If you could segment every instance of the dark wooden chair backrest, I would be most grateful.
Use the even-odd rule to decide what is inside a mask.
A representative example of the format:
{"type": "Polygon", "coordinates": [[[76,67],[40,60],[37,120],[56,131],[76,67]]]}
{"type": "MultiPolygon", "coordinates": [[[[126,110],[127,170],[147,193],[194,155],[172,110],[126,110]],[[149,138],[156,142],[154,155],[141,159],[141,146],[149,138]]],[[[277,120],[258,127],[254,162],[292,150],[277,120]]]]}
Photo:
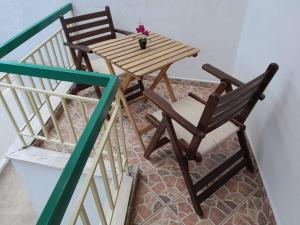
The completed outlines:
{"type": "Polygon", "coordinates": [[[91,45],[99,42],[107,40],[116,38],[115,30],[114,27],[109,7],[106,6],[104,11],[101,11],[83,15],[77,16],[70,18],[65,18],[61,15],[60,18],[63,29],[66,36],[67,42],[85,46],[91,45]]]}
{"type": "MultiPolygon", "coordinates": [[[[270,64],[266,71],[261,75],[249,82],[241,86],[234,90],[224,94],[220,96],[218,93],[214,93],[209,96],[207,103],[199,123],[199,127],[207,133],[213,130],[227,122],[234,119],[243,124],[270,82],[278,69],[278,64],[270,64]]],[[[220,84],[224,86],[228,85],[225,81],[220,84]]]]}

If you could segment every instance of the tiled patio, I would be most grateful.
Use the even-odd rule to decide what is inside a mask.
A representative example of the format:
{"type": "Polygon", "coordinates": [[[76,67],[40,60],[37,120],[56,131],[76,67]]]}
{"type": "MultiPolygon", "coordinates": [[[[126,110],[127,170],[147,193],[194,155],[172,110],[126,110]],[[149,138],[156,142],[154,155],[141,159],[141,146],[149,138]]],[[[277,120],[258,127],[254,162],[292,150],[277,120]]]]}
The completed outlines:
{"type": "MultiPolygon", "coordinates": [[[[124,123],[129,164],[139,165],[141,176],[138,184],[131,223],[135,225],[141,224],[170,225],[180,224],[191,225],[227,225],[231,224],[252,225],[258,224],[263,225],[267,224],[272,225],[276,224],[259,172],[252,174],[245,170],[236,175],[213,195],[202,204],[205,217],[201,219],[194,212],[180,170],[173,154],[171,145],[167,145],[152,154],[149,161],[143,158],[143,153],[132,130],[126,115],[124,113],[124,123]]],[[[197,180],[214,167],[221,163],[239,148],[236,137],[231,137],[208,154],[204,155],[201,163],[190,162],[189,164],[193,179],[197,180]]],[[[181,98],[192,92],[204,98],[216,87],[212,84],[190,81],[172,80],[172,84],[177,98],[181,98]]],[[[140,101],[130,105],[138,127],[141,128],[145,126],[144,116],[146,112],[152,112],[157,109],[149,102],[140,101]]],[[[71,115],[74,122],[76,131],[80,134],[84,126],[81,113],[78,104],[72,102],[67,105],[71,110],[71,115]]],[[[61,145],[52,145],[44,142],[41,147],[58,151],[66,151],[70,153],[71,149],[61,145]]],[[[71,140],[71,136],[66,128],[67,124],[64,117],[60,116],[60,127],[62,128],[64,137],[71,140]]],[[[164,84],[159,84],[155,91],[166,98],[169,98],[164,84]]],[[[89,96],[94,96],[93,89],[91,88],[79,94],[89,96]]],[[[147,145],[153,133],[153,130],[143,137],[147,145]]],[[[87,107],[91,112],[94,106],[89,104],[87,107]]],[[[56,135],[53,130],[50,135],[56,135]]],[[[148,82],[145,82],[147,87],[148,82]]]]}

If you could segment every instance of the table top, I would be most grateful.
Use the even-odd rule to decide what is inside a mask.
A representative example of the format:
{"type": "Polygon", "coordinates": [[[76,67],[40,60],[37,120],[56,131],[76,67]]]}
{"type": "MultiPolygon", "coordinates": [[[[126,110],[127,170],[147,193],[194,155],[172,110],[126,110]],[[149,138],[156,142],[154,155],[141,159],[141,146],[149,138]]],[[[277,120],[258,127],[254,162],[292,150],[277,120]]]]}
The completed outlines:
{"type": "Polygon", "coordinates": [[[149,74],[186,57],[192,56],[196,56],[200,49],[195,48],[171,39],[158,34],[152,33],[149,38],[146,49],[141,50],[137,38],[139,34],[134,34],[106,41],[91,45],[89,47],[94,53],[107,60],[123,70],[136,76],[143,76],[149,74]]]}

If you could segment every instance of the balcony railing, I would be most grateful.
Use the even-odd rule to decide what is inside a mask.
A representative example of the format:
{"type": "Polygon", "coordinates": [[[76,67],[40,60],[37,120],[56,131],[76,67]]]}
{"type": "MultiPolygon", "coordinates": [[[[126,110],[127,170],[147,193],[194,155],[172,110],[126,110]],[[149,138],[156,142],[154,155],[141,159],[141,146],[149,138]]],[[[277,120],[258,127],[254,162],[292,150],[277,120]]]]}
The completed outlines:
{"type": "MultiPolygon", "coordinates": [[[[75,70],[71,70],[73,63],[67,48],[63,44],[63,33],[59,30],[17,63],[0,61],[0,72],[4,72],[0,79],[0,100],[10,119],[24,147],[29,144],[26,138],[64,144],[68,146],[74,146],[74,150],[61,175],[37,223],[41,225],[52,224],[60,224],[68,207],[70,201],[81,177],[83,170],[92,151],[93,150],[92,165],[84,179],[84,183],[75,206],[71,209],[72,213],[69,224],[76,224],[79,218],[83,224],[90,224],[89,212],[84,204],[88,192],[90,192],[99,217],[99,223],[107,225],[111,223],[113,216],[123,176],[128,171],[125,140],[122,122],[122,112],[117,94],[118,79],[114,76],[75,70]],[[77,83],[104,87],[101,100],[68,94],[61,92],[60,87],[69,88],[71,83],[77,83]],[[85,128],[79,137],[76,133],[66,104],[70,101],[76,101],[80,106],[85,124],[85,128]],[[65,140],[59,127],[55,111],[61,105],[74,141],[70,142],[65,140]],[[89,102],[97,105],[89,119],[85,106],[89,102]],[[105,194],[99,193],[99,185],[96,184],[95,177],[100,175],[103,183],[105,194]],[[51,119],[57,137],[50,137],[47,125],[51,119]],[[5,100],[8,92],[12,95],[14,102],[5,100]],[[16,121],[17,112],[23,121],[16,121]],[[98,137],[100,145],[94,145],[98,137]]],[[[72,5],[68,4],[0,46],[0,57],[4,56],[44,29],[55,21],[59,15],[72,11],[72,5]]]]}

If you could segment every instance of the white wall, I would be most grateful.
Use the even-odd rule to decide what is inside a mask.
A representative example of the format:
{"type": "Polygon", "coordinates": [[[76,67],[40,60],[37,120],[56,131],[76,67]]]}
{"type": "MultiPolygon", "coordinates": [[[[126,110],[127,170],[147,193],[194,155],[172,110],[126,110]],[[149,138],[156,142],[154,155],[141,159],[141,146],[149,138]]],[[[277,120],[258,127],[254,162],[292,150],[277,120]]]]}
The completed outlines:
{"type": "Polygon", "coordinates": [[[82,14],[99,10],[103,10],[105,5],[110,6],[115,26],[129,30],[134,31],[140,19],[144,23],[147,28],[154,32],[159,33],[191,45],[200,49],[200,54],[195,58],[192,57],[177,63],[171,67],[170,76],[178,76],[184,78],[201,79],[208,80],[213,78],[201,70],[202,64],[207,62],[215,64],[229,72],[232,71],[236,54],[238,44],[244,16],[246,9],[248,0],[191,0],[187,1],[179,0],[102,0],[73,0],[76,14],[82,14]]]}
{"type": "MultiPolygon", "coordinates": [[[[49,14],[53,12],[59,8],[70,2],[70,0],[53,0],[49,1],[43,0],[0,0],[0,43],[7,41],[15,35],[37,22],[49,14]]],[[[9,60],[19,60],[26,54],[31,50],[37,46],[44,39],[51,34],[61,26],[57,23],[50,27],[29,40],[20,47],[5,57],[4,59],[9,60]]]]}
{"type": "Polygon", "coordinates": [[[283,225],[294,225],[299,224],[300,180],[300,167],[299,160],[300,156],[299,139],[300,120],[299,118],[300,90],[299,86],[300,82],[299,60],[300,60],[300,0],[267,0],[263,1],[257,0],[251,0],[248,7],[243,29],[235,68],[235,72],[241,79],[245,81],[249,80],[263,71],[270,62],[277,62],[280,67],[279,71],[271,83],[266,93],[266,99],[257,108],[248,122],[248,130],[263,177],[278,220],[283,225]]]}

